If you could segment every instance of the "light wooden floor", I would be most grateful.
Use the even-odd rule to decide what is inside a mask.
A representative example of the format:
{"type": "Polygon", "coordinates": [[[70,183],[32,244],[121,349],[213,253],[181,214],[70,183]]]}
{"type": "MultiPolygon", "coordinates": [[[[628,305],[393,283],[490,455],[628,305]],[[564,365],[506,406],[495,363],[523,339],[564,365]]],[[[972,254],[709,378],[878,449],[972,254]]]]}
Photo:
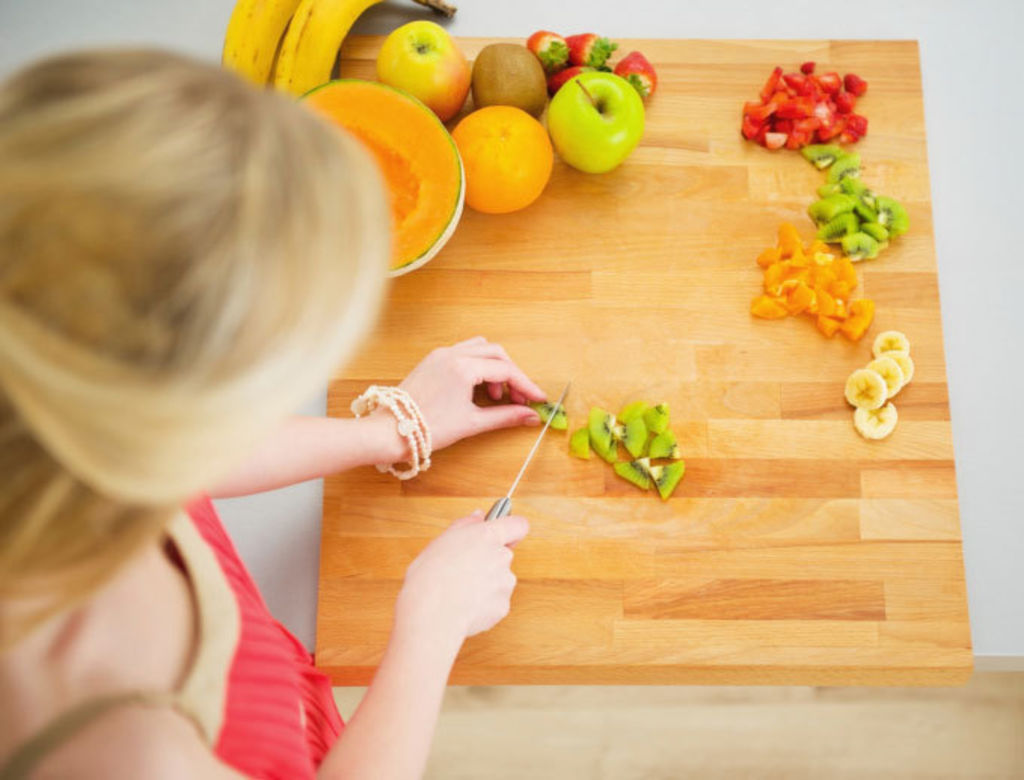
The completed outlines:
{"type": "MultiPolygon", "coordinates": [[[[430,778],[487,780],[556,778],[566,779],[787,778],[1024,778],[1024,674],[977,674],[965,688],[954,689],[606,687],[551,687],[451,688],[447,694],[428,774],[430,778]]],[[[351,715],[364,689],[338,689],[334,692],[343,716],[351,715]]]]}

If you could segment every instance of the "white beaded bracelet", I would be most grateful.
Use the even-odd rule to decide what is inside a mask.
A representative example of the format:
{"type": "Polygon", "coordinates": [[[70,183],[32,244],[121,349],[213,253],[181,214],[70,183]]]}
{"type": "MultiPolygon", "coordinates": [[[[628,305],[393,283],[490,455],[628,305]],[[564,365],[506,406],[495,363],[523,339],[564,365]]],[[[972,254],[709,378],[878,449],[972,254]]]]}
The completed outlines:
{"type": "Polygon", "coordinates": [[[396,387],[387,387],[373,385],[351,403],[351,411],[358,418],[370,413],[380,407],[387,408],[396,419],[398,432],[406,441],[410,450],[409,468],[403,471],[397,470],[393,464],[379,464],[375,467],[381,472],[390,473],[401,480],[408,480],[429,469],[431,464],[432,443],[431,435],[419,407],[407,392],[396,387]]]}

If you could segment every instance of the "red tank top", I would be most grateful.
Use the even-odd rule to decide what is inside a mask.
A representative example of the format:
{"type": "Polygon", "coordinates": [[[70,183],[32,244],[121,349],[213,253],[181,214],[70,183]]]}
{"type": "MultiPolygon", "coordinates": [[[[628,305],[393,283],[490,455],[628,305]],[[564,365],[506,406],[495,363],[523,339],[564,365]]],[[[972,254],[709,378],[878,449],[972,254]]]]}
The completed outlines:
{"type": "Polygon", "coordinates": [[[313,667],[313,657],[293,635],[270,614],[257,588],[225,530],[209,497],[204,496],[187,505],[186,511],[205,542],[211,547],[237,600],[240,617],[240,637],[229,672],[223,724],[214,751],[221,760],[247,775],[256,778],[311,778],[344,726],[333,699],[329,679],[313,667]]]}

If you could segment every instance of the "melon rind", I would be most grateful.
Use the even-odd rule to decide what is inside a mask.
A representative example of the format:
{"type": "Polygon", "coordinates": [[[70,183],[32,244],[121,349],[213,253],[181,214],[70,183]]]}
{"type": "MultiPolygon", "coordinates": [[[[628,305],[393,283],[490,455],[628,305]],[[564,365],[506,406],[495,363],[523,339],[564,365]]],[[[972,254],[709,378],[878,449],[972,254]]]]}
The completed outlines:
{"type": "Polygon", "coordinates": [[[448,223],[444,230],[427,251],[418,258],[407,264],[390,270],[388,276],[392,278],[398,277],[422,267],[437,255],[450,239],[460,221],[464,206],[466,185],[465,169],[459,153],[456,148],[455,153],[459,163],[460,175],[460,186],[456,206],[448,223]]]}
{"type": "Polygon", "coordinates": [[[457,146],[449,131],[432,110],[416,97],[401,89],[378,82],[352,78],[348,79],[335,79],[317,86],[302,95],[300,99],[305,99],[322,90],[340,83],[353,82],[368,84],[393,91],[421,106],[441,127],[447,136],[459,167],[459,189],[455,206],[445,227],[428,249],[412,260],[396,268],[389,268],[388,277],[394,278],[407,274],[423,266],[435,257],[451,238],[461,218],[464,208],[466,185],[465,167],[457,146]]]}

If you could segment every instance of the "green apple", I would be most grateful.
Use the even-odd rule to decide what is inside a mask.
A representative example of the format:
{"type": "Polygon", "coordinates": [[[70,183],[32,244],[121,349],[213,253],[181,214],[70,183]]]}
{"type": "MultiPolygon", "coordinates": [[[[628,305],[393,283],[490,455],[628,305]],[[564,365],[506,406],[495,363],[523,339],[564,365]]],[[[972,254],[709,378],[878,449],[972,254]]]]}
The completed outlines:
{"type": "Polygon", "coordinates": [[[644,110],[643,103],[635,88],[623,78],[608,72],[587,72],[570,79],[557,92],[549,104],[547,121],[549,132],[557,152],[569,165],[588,173],[602,173],[612,170],[624,161],[640,141],[644,128],[644,110]]]}

